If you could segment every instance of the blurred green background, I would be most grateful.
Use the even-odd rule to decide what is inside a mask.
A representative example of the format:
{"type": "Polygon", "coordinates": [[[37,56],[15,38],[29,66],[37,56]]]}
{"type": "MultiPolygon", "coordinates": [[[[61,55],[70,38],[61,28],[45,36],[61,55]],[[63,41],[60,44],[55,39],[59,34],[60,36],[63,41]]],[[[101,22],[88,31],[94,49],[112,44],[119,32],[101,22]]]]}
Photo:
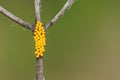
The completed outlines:
{"type": "MultiPolygon", "coordinates": [[[[76,0],[73,6],[66,12],[64,16],[59,19],[53,27],[48,30],[46,35],[47,39],[47,43],[44,58],[44,64],[45,76],[46,80],[120,80],[120,0],[76,0]]],[[[34,43],[32,33],[26,29],[15,23],[0,13],[0,80],[35,80],[35,66],[34,43]]],[[[2,6],[22,19],[31,23],[34,24],[34,5],[33,0],[0,0],[0,5],[2,6]]],[[[42,0],[42,22],[45,24],[54,17],[64,4],[67,0],[42,0]]]]}

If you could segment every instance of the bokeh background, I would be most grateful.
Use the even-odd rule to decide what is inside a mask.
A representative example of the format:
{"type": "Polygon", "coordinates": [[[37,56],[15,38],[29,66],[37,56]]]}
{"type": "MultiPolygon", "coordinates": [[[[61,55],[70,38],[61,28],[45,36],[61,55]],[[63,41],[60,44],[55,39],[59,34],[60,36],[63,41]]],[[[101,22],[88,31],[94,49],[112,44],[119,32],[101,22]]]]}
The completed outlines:
{"type": "MultiPolygon", "coordinates": [[[[44,58],[44,64],[45,76],[46,80],[120,80],[120,0],[76,0],[73,6],[65,13],[63,17],[61,17],[59,21],[57,21],[55,25],[46,32],[47,43],[44,58]]],[[[34,53],[34,42],[32,33],[28,30],[15,23],[0,13],[0,80],[35,80],[35,63],[36,61],[34,53]]],[[[22,19],[31,23],[34,24],[34,5],[33,0],[0,0],[0,5],[2,6],[22,19]]],[[[67,0],[42,0],[42,22],[45,24],[54,17],[64,4],[67,0]]]]}

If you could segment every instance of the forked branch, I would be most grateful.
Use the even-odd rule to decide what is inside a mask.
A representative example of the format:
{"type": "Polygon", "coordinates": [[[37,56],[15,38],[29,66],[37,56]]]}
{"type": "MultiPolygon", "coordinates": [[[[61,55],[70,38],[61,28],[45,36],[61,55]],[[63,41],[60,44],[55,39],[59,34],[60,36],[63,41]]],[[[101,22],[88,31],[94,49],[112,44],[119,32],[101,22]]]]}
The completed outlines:
{"type": "Polygon", "coordinates": [[[28,29],[32,31],[33,29],[32,25],[27,22],[26,22],[14,15],[10,12],[8,11],[4,8],[0,6],[0,13],[1,13],[6,16],[10,19],[19,24],[28,29]]]}
{"type": "Polygon", "coordinates": [[[65,12],[74,2],[76,0],[67,0],[67,1],[63,7],[57,14],[50,22],[45,25],[45,30],[46,30],[54,24],[55,24],[55,23],[65,12]]]}
{"type": "MultiPolygon", "coordinates": [[[[10,19],[19,24],[28,29],[32,31],[34,31],[35,26],[33,26],[27,22],[26,22],[14,15],[10,12],[8,11],[4,8],[0,6],[0,13],[1,13],[6,16],[10,19]]],[[[45,25],[45,30],[46,30],[52,26],[54,23],[55,25],[55,23],[65,12],[74,2],[74,0],[67,0],[67,1],[63,7],[62,8],[52,20],[45,25]]],[[[36,80],[45,80],[43,72],[43,57],[39,57],[41,58],[36,59],[36,80]]],[[[40,21],[41,20],[40,13],[41,0],[34,0],[35,12],[35,22],[40,21]]]]}

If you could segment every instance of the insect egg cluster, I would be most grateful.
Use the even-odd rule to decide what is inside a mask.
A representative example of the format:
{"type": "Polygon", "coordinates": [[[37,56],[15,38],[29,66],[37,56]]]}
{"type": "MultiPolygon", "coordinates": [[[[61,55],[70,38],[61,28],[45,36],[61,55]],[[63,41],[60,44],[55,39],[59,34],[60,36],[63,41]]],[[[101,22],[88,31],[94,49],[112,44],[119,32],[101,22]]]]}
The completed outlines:
{"type": "Polygon", "coordinates": [[[40,21],[37,21],[36,26],[34,32],[35,48],[35,52],[36,58],[42,57],[45,50],[44,46],[46,45],[45,31],[43,25],[40,21]]]}

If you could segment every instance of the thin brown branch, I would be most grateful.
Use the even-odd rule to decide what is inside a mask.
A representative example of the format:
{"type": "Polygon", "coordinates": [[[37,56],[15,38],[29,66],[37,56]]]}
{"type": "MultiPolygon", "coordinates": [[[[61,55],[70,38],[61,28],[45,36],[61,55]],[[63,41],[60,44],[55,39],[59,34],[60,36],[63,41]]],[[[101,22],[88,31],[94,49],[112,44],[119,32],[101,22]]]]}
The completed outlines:
{"type": "Polygon", "coordinates": [[[34,0],[35,12],[35,21],[40,21],[41,17],[40,19],[40,6],[41,0],[34,0]]]}
{"type": "Polygon", "coordinates": [[[43,57],[41,57],[37,59],[36,62],[36,80],[44,80],[43,65],[43,57]]]}
{"type": "Polygon", "coordinates": [[[74,2],[74,0],[67,0],[67,1],[63,7],[57,14],[50,22],[45,25],[45,30],[46,30],[54,24],[65,12],[74,2]]]}
{"type": "Polygon", "coordinates": [[[14,15],[12,13],[8,11],[4,8],[0,6],[0,13],[1,13],[6,16],[10,19],[17,23],[30,30],[33,31],[33,29],[32,25],[27,22],[26,22],[14,15]]]}
{"type": "MultiPolygon", "coordinates": [[[[44,73],[43,66],[43,57],[40,57],[36,59],[36,80],[44,80],[44,74],[43,71],[44,73]]],[[[41,20],[40,13],[41,0],[34,0],[35,12],[35,24],[36,22],[41,20]]]]}

